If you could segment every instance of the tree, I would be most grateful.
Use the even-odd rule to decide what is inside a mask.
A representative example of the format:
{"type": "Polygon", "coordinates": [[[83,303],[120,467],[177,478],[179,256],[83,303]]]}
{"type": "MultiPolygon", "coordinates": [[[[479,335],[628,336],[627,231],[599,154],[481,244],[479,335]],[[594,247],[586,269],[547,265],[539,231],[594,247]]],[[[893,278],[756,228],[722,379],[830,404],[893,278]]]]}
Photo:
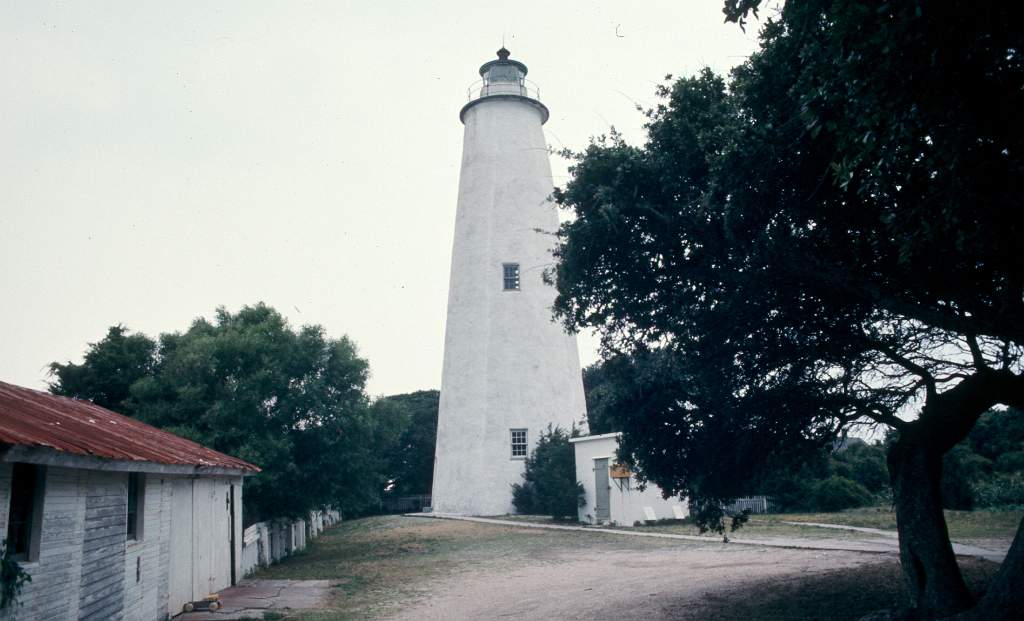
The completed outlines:
{"type": "Polygon", "coordinates": [[[374,412],[390,409],[396,410],[394,416],[402,417],[401,432],[396,448],[388,457],[387,477],[391,492],[397,495],[426,495],[431,494],[440,393],[436,390],[424,390],[411,393],[383,397],[372,403],[374,412]]]}
{"type": "Polygon", "coordinates": [[[513,503],[519,513],[549,515],[556,520],[577,519],[578,508],[584,504],[584,488],[576,479],[574,449],[569,440],[569,433],[558,427],[549,426],[546,432],[542,432],[531,454],[526,458],[522,484],[513,484],[513,503]]]}
{"type": "Polygon", "coordinates": [[[386,457],[396,443],[399,428],[393,421],[373,418],[364,389],[369,367],[348,338],[328,339],[320,326],[305,326],[295,331],[278,312],[262,304],[244,307],[236,314],[219,308],[213,322],[197,318],[187,331],[162,334],[155,349],[143,347],[152,341],[140,334],[130,335],[120,326],[111,329],[106,339],[91,345],[82,364],[53,365],[54,391],[89,399],[153,425],[259,465],[264,471],[247,479],[243,505],[246,524],[273,517],[300,516],[312,509],[331,504],[353,514],[374,505],[383,486],[386,457]],[[120,356],[136,363],[129,368],[116,362],[120,356]],[[149,361],[134,354],[149,351],[149,361]]]}
{"type": "Polygon", "coordinates": [[[55,379],[49,384],[52,394],[69,397],[87,399],[103,407],[127,414],[131,411],[130,388],[133,383],[152,372],[155,361],[156,343],[144,334],[130,334],[126,327],[120,324],[109,328],[106,337],[95,343],[90,343],[82,365],[77,365],[70,362],[62,364],[56,362],[50,363],[50,373],[55,379]]]}
{"type": "MultiPolygon", "coordinates": [[[[574,156],[573,178],[555,197],[577,216],[561,230],[555,309],[570,329],[599,328],[606,352],[656,361],[628,398],[622,451],[667,492],[715,499],[736,496],[761,464],[796,459],[856,425],[880,425],[897,431],[887,459],[899,524],[902,566],[914,608],[927,617],[971,610],[973,603],[956,564],[941,509],[942,460],[992,405],[1024,403],[1021,357],[1024,343],[1024,256],[1019,251],[1024,132],[1022,34],[1008,5],[961,3],[840,3],[810,0],[789,3],[761,29],[761,48],[726,81],[708,71],[658,89],[664,102],[648,112],[648,141],[642,148],[628,145],[614,132],[574,156]]],[[[985,598],[971,612],[979,617],[1024,606],[1024,537],[1020,532],[985,598]]],[[[726,15],[740,21],[760,3],[756,0],[729,0],[726,15]]]]}

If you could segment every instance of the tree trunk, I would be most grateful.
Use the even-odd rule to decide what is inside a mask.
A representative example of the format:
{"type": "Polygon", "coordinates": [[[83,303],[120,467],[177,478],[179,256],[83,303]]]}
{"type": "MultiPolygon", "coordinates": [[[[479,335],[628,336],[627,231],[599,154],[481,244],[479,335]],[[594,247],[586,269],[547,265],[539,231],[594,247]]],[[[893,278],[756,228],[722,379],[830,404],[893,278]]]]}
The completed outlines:
{"type": "Polygon", "coordinates": [[[1022,520],[1010,549],[997,574],[990,584],[986,593],[975,607],[966,613],[955,618],[959,621],[1024,620],[1024,520],[1022,520]]]}
{"type": "Polygon", "coordinates": [[[1024,378],[1007,370],[994,371],[986,368],[978,371],[949,390],[939,394],[929,394],[920,419],[901,428],[899,439],[890,450],[888,462],[894,497],[899,535],[902,571],[917,614],[928,619],[963,613],[962,618],[977,619],[995,619],[1018,618],[1016,609],[1007,607],[1024,599],[1024,538],[1019,530],[1011,551],[985,596],[984,604],[971,611],[973,600],[966,587],[954,555],[942,509],[940,489],[943,455],[966,437],[981,414],[995,404],[1001,403],[1018,407],[1024,406],[1024,378]]]}
{"type": "Polygon", "coordinates": [[[942,454],[917,428],[904,431],[889,453],[889,467],[893,490],[899,537],[902,570],[911,598],[911,605],[921,617],[930,618],[946,616],[969,609],[973,603],[954,555],[942,509],[940,491],[942,454]]]}

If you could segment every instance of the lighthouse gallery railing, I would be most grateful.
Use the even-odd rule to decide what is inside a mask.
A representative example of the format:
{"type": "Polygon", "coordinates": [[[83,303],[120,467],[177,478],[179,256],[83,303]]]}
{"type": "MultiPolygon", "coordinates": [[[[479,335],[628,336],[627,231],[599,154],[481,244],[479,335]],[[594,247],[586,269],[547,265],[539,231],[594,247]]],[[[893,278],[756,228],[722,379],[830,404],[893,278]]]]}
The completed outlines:
{"type": "Polygon", "coordinates": [[[520,79],[516,81],[499,81],[489,82],[485,80],[479,80],[470,85],[467,91],[467,101],[473,101],[484,97],[496,95],[517,95],[540,101],[540,90],[535,83],[526,79],[520,79]]]}

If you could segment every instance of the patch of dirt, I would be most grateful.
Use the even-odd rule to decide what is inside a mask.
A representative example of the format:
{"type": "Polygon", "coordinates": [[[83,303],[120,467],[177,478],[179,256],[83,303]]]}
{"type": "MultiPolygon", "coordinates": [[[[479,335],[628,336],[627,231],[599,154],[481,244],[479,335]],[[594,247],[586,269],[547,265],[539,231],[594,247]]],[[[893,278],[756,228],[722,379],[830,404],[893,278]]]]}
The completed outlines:
{"type": "MultiPolygon", "coordinates": [[[[558,562],[448,578],[426,586],[431,595],[389,618],[393,621],[474,619],[515,617],[518,621],[535,619],[596,620],[642,619],[646,621],[663,621],[679,619],[733,619],[770,618],[763,607],[753,614],[750,610],[727,611],[734,600],[764,597],[788,583],[790,590],[827,579],[830,574],[858,576],[880,572],[891,582],[890,572],[899,572],[895,557],[833,551],[809,551],[745,547],[689,546],[654,550],[634,551],[622,550],[560,554],[558,562]],[[756,592],[746,592],[756,584],[756,592]]],[[[796,617],[829,619],[858,618],[846,615],[851,610],[832,610],[825,615],[796,617]]],[[[862,614],[885,606],[891,599],[882,598],[883,604],[860,607],[862,614]]],[[[863,601],[866,584],[851,590],[852,595],[863,601]]]]}
{"type": "Polygon", "coordinates": [[[960,538],[955,540],[955,543],[959,543],[967,545],[973,546],[1006,554],[1009,550],[1012,543],[1012,539],[1002,538],[960,538]]]}

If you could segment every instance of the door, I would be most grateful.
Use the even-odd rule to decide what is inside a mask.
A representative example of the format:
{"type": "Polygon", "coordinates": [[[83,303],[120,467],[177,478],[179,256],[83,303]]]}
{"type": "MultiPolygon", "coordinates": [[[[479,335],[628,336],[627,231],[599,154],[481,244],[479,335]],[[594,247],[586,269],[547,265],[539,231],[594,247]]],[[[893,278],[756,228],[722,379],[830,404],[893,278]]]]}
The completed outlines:
{"type": "Polygon", "coordinates": [[[595,485],[595,518],[599,521],[610,521],[610,492],[608,462],[608,458],[594,459],[595,485]]]}
{"type": "Polygon", "coordinates": [[[193,536],[192,540],[193,570],[193,591],[197,598],[202,598],[217,591],[213,555],[216,550],[212,542],[220,540],[222,533],[216,529],[215,509],[217,505],[215,498],[215,482],[208,478],[200,478],[193,481],[193,495],[195,502],[193,509],[193,536]]]}
{"type": "Polygon", "coordinates": [[[185,603],[193,601],[192,524],[193,512],[192,481],[186,478],[170,479],[172,496],[171,503],[169,575],[169,592],[168,611],[171,616],[181,613],[185,603]]]}

